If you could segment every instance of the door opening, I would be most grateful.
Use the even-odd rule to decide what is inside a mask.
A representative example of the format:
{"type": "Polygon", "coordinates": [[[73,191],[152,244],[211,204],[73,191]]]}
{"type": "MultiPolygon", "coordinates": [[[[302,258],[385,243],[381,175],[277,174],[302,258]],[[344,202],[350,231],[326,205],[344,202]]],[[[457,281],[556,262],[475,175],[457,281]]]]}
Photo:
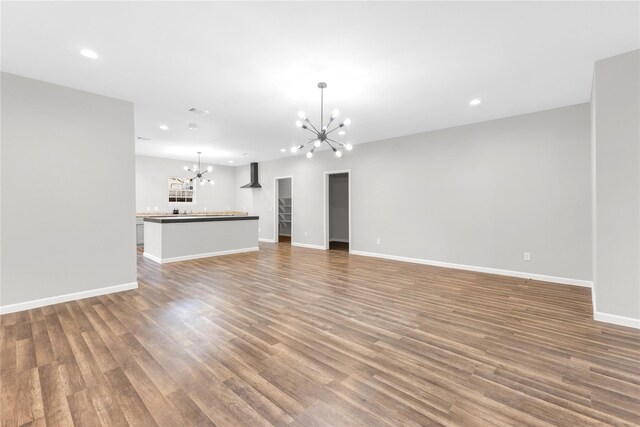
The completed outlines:
{"type": "Polygon", "coordinates": [[[326,182],[327,188],[327,225],[326,248],[334,250],[349,251],[350,247],[350,197],[349,172],[338,172],[336,173],[328,173],[326,182]]]}
{"type": "Polygon", "coordinates": [[[275,178],[276,207],[275,205],[275,221],[276,219],[274,238],[275,242],[290,243],[291,241],[293,220],[292,209],[292,177],[275,178]]]}

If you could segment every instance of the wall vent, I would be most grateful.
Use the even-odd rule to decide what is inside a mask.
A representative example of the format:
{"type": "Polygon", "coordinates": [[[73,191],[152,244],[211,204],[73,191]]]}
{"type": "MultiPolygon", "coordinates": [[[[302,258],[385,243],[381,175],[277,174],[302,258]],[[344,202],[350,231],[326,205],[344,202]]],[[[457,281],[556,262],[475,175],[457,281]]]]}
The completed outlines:
{"type": "Polygon", "coordinates": [[[195,107],[190,107],[186,109],[186,111],[202,116],[203,116],[210,113],[209,111],[195,107]]]}

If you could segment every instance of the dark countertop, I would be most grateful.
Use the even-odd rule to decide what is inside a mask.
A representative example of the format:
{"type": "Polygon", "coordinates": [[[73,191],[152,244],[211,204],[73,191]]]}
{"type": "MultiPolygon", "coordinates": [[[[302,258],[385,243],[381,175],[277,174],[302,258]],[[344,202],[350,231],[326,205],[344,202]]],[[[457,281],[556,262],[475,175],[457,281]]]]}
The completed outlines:
{"type": "Polygon", "coordinates": [[[258,220],[260,216],[194,216],[176,215],[174,216],[150,217],[144,217],[144,222],[152,222],[165,224],[166,223],[185,223],[200,222],[223,221],[231,221],[254,220],[258,220]]]}

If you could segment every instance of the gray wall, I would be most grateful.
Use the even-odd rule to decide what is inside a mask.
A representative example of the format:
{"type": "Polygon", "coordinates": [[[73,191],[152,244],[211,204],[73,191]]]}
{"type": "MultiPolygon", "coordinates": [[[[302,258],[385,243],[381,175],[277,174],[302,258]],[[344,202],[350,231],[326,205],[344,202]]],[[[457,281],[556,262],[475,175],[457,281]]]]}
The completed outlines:
{"type": "MultiPolygon", "coordinates": [[[[203,211],[205,207],[210,211],[225,211],[234,209],[236,188],[234,167],[211,165],[215,168],[211,173],[207,173],[206,177],[215,181],[214,185],[207,184],[203,185],[196,184],[196,204],[169,205],[167,198],[168,194],[167,186],[169,177],[192,177],[191,173],[183,169],[185,165],[192,166],[194,162],[159,158],[144,156],[136,156],[135,160],[136,168],[136,212],[145,213],[149,207],[152,211],[157,207],[160,212],[169,212],[176,208],[189,211],[203,211]]],[[[209,163],[203,163],[202,166],[205,170],[209,163]]],[[[194,153],[195,160],[198,154],[194,153]]]]}
{"type": "Polygon", "coordinates": [[[289,178],[287,179],[281,179],[278,181],[279,189],[279,197],[282,198],[291,198],[291,179],[289,178]]]}
{"type": "Polygon", "coordinates": [[[0,305],[5,306],[50,297],[136,282],[134,164],[134,136],[133,107],[131,103],[9,74],[2,72],[1,127],[1,266],[0,305]]]}
{"type": "Polygon", "coordinates": [[[329,175],[329,241],[349,242],[349,176],[345,173],[329,175]]]}
{"type": "Polygon", "coordinates": [[[594,119],[592,136],[594,169],[594,228],[594,290],[597,312],[640,320],[640,83],[640,49],[625,54],[598,61],[595,66],[592,106],[594,119]]]}
{"type": "MultiPolygon", "coordinates": [[[[351,170],[352,249],[362,251],[591,281],[591,224],[589,104],[573,106],[360,145],[340,159],[327,152],[320,152],[311,160],[298,156],[260,163],[261,190],[238,190],[236,207],[260,216],[260,238],[273,238],[274,210],[273,177],[293,175],[293,242],[324,247],[324,171],[351,170]],[[532,261],[523,261],[523,251],[532,252],[532,261]]],[[[236,184],[245,183],[249,176],[248,167],[237,167],[236,184]]]]}

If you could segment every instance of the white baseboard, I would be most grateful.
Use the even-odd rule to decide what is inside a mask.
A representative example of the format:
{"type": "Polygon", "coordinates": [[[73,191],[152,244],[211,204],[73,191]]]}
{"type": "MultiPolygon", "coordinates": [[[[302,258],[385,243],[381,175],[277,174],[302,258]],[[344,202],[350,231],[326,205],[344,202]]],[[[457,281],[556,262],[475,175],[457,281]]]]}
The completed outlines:
{"type": "Polygon", "coordinates": [[[275,240],[274,239],[262,238],[258,238],[259,242],[271,243],[275,243],[275,240]]]}
{"type": "Polygon", "coordinates": [[[133,282],[124,284],[100,288],[56,296],[39,299],[10,305],[0,306],[0,314],[5,314],[22,311],[45,306],[77,300],[92,297],[118,292],[139,288],[137,282],[133,282]]]}
{"type": "Polygon", "coordinates": [[[147,258],[158,263],[162,263],[162,259],[153,255],[152,255],[147,252],[143,252],[143,257],[147,258]]]}
{"type": "Polygon", "coordinates": [[[191,255],[177,257],[165,258],[160,258],[156,256],[150,254],[146,252],[143,253],[143,256],[152,260],[159,263],[168,263],[184,261],[218,256],[234,254],[242,253],[247,252],[258,251],[260,247],[252,247],[250,248],[246,248],[230,250],[207,253],[191,255]]]}
{"type": "Polygon", "coordinates": [[[586,287],[592,287],[592,282],[584,280],[551,276],[532,273],[514,271],[484,267],[429,260],[391,255],[361,251],[351,250],[350,253],[356,255],[374,257],[406,262],[463,270],[508,276],[536,280],[555,283],[586,287]]]}
{"type": "Polygon", "coordinates": [[[326,249],[324,246],[308,244],[295,242],[292,242],[291,245],[293,246],[307,248],[313,249],[326,250],[326,249]]]}
{"type": "Polygon", "coordinates": [[[623,326],[640,329],[640,319],[638,319],[610,314],[598,312],[594,312],[594,320],[613,324],[623,326]]]}

